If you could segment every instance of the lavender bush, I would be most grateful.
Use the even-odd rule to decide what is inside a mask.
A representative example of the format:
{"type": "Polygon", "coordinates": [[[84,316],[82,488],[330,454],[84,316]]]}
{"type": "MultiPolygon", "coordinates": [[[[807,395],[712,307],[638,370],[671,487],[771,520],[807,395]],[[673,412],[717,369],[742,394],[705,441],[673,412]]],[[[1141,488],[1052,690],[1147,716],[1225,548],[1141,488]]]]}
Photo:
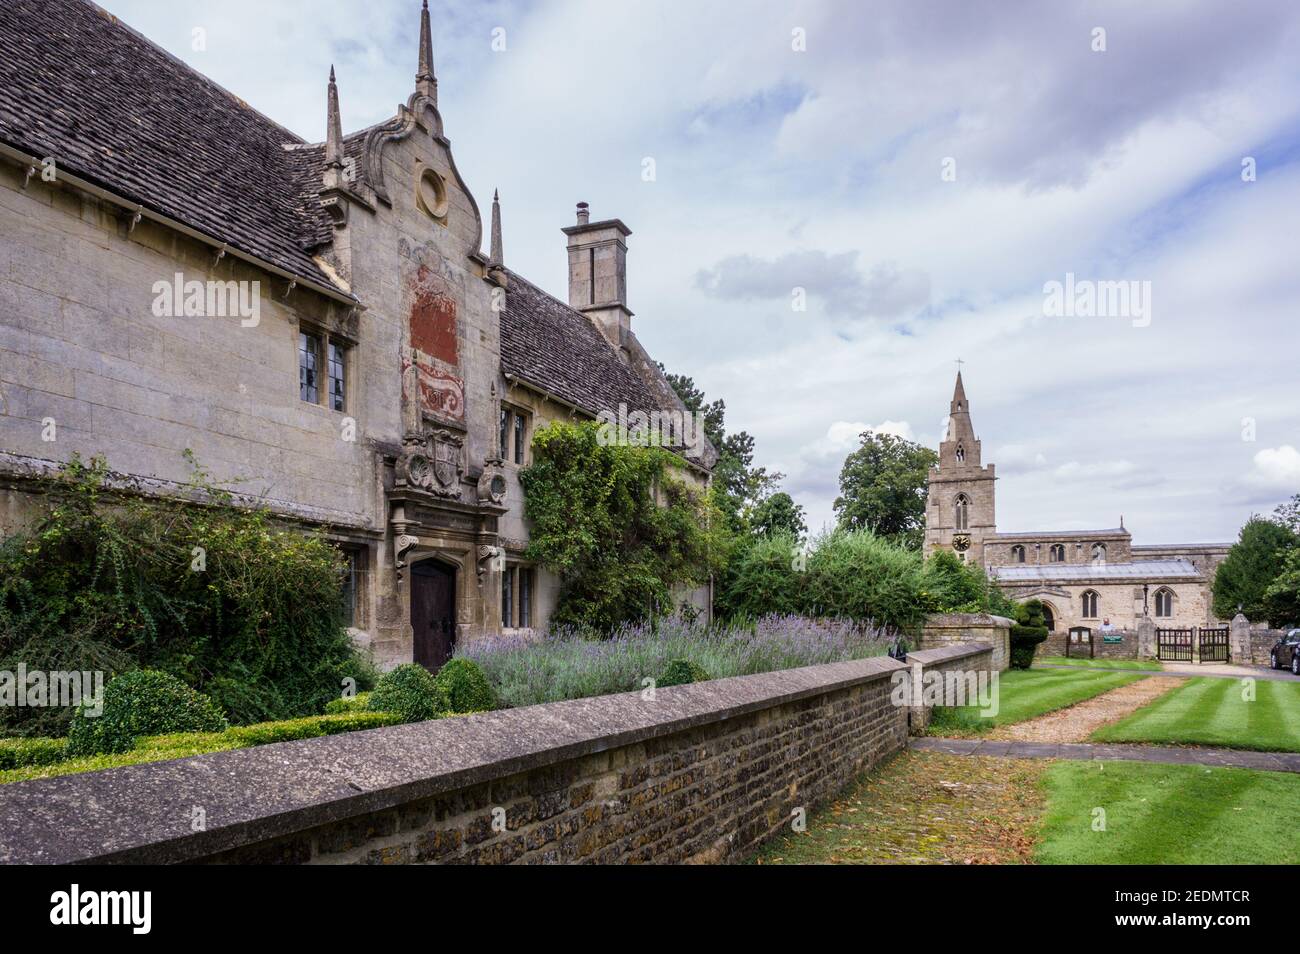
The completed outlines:
{"type": "Polygon", "coordinates": [[[654,632],[648,624],[623,626],[611,638],[593,639],[565,630],[551,632],[539,639],[500,637],[477,641],[457,649],[456,656],[471,659],[481,666],[504,704],[515,707],[640,689],[645,677],[658,677],[670,659],[687,659],[701,666],[714,678],[758,673],[884,654],[894,632],[874,625],[838,620],[817,620],[795,616],[767,616],[748,626],[711,627],[678,619],[660,620],[654,632]]]}

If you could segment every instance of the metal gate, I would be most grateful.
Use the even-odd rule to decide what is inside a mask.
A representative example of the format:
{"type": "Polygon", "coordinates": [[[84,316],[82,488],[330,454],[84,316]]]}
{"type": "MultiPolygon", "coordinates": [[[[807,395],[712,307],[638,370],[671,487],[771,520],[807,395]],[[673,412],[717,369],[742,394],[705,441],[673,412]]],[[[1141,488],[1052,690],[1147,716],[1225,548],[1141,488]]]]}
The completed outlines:
{"type": "Polygon", "coordinates": [[[1194,629],[1171,629],[1157,628],[1157,655],[1160,660],[1193,662],[1194,636],[1194,629]]]}
{"type": "Polygon", "coordinates": [[[1228,627],[1208,628],[1157,629],[1157,655],[1160,660],[1190,662],[1197,661],[1201,663],[1228,662],[1230,658],[1228,627]]]}
{"type": "Polygon", "coordinates": [[[1229,662],[1229,627],[1220,628],[1203,628],[1199,630],[1199,659],[1200,663],[1213,662],[1229,662]]]}

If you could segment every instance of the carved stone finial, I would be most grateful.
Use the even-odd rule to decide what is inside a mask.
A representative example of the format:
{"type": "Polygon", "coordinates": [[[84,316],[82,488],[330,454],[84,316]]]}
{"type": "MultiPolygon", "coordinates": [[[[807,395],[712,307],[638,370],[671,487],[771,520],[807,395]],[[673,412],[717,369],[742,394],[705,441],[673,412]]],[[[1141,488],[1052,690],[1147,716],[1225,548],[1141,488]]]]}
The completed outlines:
{"type": "Polygon", "coordinates": [[[426,0],[422,8],[421,17],[419,51],[419,63],[416,78],[417,82],[416,91],[428,97],[436,106],[437,100],[437,82],[434,74],[432,48],[430,17],[426,0]]]}
{"type": "MultiPolygon", "coordinates": [[[[327,180],[332,169],[341,174],[343,152],[340,109],[334,67],[331,66],[328,87],[327,130],[325,145],[325,160],[327,180]]],[[[337,187],[339,182],[326,182],[327,187],[337,187]]]]}
{"type": "Polygon", "coordinates": [[[489,262],[491,267],[504,268],[501,217],[499,197],[499,192],[494,189],[491,224],[490,253],[489,262]]]}

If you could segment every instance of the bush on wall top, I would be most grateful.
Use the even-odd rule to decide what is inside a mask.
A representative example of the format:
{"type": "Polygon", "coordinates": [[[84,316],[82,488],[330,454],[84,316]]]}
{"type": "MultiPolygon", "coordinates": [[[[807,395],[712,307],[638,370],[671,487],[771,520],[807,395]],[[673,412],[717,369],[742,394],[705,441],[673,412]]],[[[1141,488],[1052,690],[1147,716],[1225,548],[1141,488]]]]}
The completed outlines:
{"type": "Polygon", "coordinates": [[[370,696],[367,706],[370,711],[390,712],[399,715],[404,722],[416,722],[436,718],[450,707],[447,698],[430,673],[420,665],[413,663],[404,663],[382,676],[370,696]]]}
{"type": "Polygon", "coordinates": [[[447,709],[456,713],[468,713],[486,711],[497,708],[498,702],[496,695],[481,668],[471,660],[463,658],[453,658],[445,663],[434,678],[435,686],[447,704],[447,709]]]}

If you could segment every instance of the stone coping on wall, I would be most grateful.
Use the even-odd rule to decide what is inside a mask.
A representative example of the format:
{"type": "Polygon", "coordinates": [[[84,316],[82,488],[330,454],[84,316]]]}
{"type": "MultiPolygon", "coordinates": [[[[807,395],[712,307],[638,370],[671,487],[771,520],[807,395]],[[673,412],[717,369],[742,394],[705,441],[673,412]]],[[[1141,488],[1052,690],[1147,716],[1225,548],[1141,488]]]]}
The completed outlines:
{"type": "Polygon", "coordinates": [[[919,663],[923,667],[933,666],[976,655],[994,652],[994,647],[991,643],[981,642],[970,642],[908,652],[906,658],[907,663],[919,663]]]}
{"type": "Polygon", "coordinates": [[[1011,626],[1016,625],[1014,620],[1004,617],[991,614],[947,613],[927,615],[924,624],[925,628],[964,628],[982,626],[1011,626]]]}
{"type": "Polygon", "coordinates": [[[637,691],[356,732],[0,786],[0,863],[163,863],[184,862],[509,775],[624,746],[881,679],[907,667],[892,658],[882,656],[658,689],[652,702],[637,691]],[[192,831],[195,808],[202,809],[206,830],[192,831]]]}

